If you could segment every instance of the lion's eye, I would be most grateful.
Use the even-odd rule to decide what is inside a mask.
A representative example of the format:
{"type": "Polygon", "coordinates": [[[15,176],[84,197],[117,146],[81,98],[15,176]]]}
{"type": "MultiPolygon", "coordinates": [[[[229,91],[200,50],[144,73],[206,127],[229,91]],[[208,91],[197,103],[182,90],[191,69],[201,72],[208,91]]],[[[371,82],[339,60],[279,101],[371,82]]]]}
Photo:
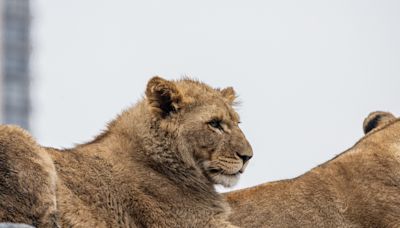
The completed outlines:
{"type": "Polygon", "coordinates": [[[221,123],[223,121],[216,119],[214,119],[208,122],[208,123],[211,127],[221,130],[223,130],[221,123]]]}

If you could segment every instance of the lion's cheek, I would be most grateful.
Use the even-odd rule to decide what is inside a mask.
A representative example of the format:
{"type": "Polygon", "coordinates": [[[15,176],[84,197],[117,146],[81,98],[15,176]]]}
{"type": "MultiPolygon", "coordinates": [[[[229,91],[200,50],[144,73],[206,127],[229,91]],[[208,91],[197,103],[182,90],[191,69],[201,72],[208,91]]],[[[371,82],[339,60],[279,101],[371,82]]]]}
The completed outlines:
{"type": "Polygon", "coordinates": [[[202,130],[192,131],[194,130],[185,132],[184,137],[187,139],[188,145],[196,145],[201,148],[214,148],[218,146],[218,144],[221,140],[221,136],[210,131],[205,129],[200,129],[202,130]]]}
{"type": "Polygon", "coordinates": [[[184,137],[186,142],[185,144],[190,146],[192,151],[194,151],[196,157],[203,159],[209,159],[211,155],[214,151],[218,150],[222,141],[219,136],[208,131],[190,131],[192,132],[188,133],[182,136],[184,137]]]}

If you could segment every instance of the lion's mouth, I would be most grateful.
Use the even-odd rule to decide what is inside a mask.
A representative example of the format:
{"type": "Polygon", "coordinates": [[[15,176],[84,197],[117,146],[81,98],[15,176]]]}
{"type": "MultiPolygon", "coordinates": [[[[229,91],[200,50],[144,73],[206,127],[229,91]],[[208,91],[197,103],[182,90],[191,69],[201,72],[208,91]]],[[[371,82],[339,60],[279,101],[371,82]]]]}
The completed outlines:
{"type": "Polygon", "coordinates": [[[210,174],[219,175],[217,174],[222,175],[229,176],[233,177],[238,176],[244,172],[241,170],[237,171],[239,172],[232,173],[228,173],[225,171],[221,169],[213,168],[214,169],[209,169],[210,174]]]}
{"type": "Polygon", "coordinates": [[[213,168],[214,169],[209,169],[209,172],[212,174],[216,174],[221,172],[221,169],[217,169],[213,168]]]}
{"type": "Polygon", "coordinates": [[[212,181],[215,184],[220,184],[226,187],[231,187],[235,185],[238,181],[241,173],[240,171],[233,173],[229,173],[221,169],[212,168],[214,169],[208,169],[208,176],[212,181]]]}
{"type": "Polygon", "coordinates": [[[227,187],[231,187],[235,185],[238,181],[240,178],[241,173],[243,173],[244,168],[238,169],[233,169],[227,170],[222,167],[214,166],[210,165],[209,163],[205,162],[204,164],[203,162],[204,172],[205,176],[212,182],[215,184],[219,184],[224,186],[227,187]]]}

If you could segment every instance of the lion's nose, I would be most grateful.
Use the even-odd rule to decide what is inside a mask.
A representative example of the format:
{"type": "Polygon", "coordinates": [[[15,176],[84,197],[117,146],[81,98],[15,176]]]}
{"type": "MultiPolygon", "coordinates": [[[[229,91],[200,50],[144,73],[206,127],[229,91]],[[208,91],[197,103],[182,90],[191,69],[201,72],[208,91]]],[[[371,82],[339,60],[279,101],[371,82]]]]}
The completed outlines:
{"type": "Polygon", "coordinates": [[[252,158],[252,156],[244,155],[243,155],[239,153],[237,153],[237,156],[242,159],[243,163],[245,163],[252,158]]]}

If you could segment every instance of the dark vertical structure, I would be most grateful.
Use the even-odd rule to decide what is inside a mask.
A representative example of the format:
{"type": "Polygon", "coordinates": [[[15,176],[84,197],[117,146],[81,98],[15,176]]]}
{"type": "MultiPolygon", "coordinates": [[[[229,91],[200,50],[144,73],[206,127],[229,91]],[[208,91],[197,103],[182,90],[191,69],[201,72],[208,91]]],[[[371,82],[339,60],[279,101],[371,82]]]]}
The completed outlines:
{"type": "Polygon", "coordinates": [[[30,126],[29,122],[31,108],[30,99],[30,63],[29,65],[30,50],[30,0],[0,0],[1,5],[0,9],[1,25],[1,59],[1,73],[0,77],[1,105],[1,123],[16,124],[28,130],[30,126]]]}

